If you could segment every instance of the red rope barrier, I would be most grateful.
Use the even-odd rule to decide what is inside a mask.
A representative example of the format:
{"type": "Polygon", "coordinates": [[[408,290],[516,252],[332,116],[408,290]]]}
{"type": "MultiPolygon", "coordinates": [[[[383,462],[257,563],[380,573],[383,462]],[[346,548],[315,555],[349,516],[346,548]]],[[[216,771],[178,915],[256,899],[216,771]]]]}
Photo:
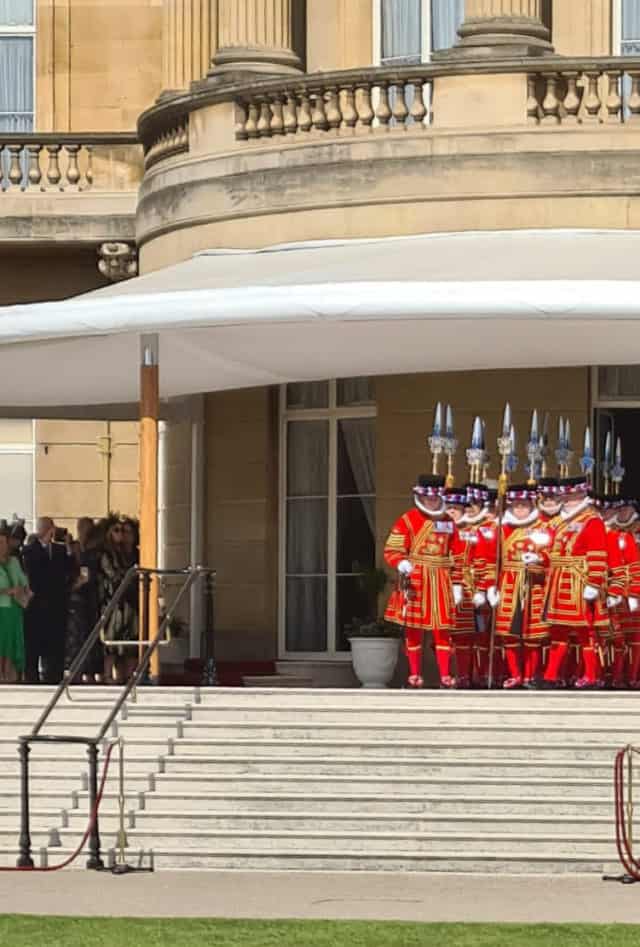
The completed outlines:
{"type": "Polygon", "coordinates": [[[625,814],[625,805],[624,798],[625,790],[624,769],[625,761],[632,758],[632,754],[635,752],[633,746],[629,745],[616,754],[614,765],[614,794],[616,845],[620,861],[629,878],[640,882],[640,863],[634,857],[625,814]]]}
{"type": "Polygon", "coordinates": [[[70,865],[81,853],[96,823],[101,802],[103,797],[111,756],[117,742],[109,744],[105,758],[101,780],[95,803],[91,812],[88,824],[84,834],[79,844],[75,850],[65,861],[58,865],[43,867],[6,867],[0,866],[0,872],[50,872],[62,870],[70,865]]]}

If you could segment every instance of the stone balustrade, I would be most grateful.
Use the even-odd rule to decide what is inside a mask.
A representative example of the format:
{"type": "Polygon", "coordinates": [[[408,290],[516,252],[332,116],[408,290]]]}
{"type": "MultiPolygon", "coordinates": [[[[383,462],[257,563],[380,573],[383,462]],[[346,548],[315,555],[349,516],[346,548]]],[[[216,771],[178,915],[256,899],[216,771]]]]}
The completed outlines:
{"type": "Polygon", "coordinates": [[[46,133],[10,134],[0,133],[0,194],[15,194],[21,192],[82,192],[97,188],[105,190],[118,190],[131,185],[140,175],[135,173],[135,167],[141,165],[141,152],[136,134],[126,133],[72,135],[46,133]]]}
{"type": "Polygon", "coordinates": [[[527,118],[532,125],[615,125],[638,122],[640,118],[640,61],[625,57],[599,64],[597,60],[588,64],[536,71],[528,75],[527,118]]]}

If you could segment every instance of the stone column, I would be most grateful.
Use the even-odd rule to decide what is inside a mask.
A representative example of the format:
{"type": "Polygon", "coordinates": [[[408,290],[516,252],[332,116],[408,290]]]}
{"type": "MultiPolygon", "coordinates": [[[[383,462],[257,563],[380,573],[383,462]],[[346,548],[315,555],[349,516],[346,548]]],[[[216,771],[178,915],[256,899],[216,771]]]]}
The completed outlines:
{"type": "Polygon", "coordinates": [[[218,33],[217,52],[213,59],[216,73],[232,71],[253,72],[272,74],[295,73],[301,70],[301,62],[293,47],[293,18],[296,8],[300,7],[299,0],[218,0],[218,33]]]}
{"type": "Polygon", "coordinates": [[[459,30],[460,41],[450,50],[442,51],[436,58],[506,58],[541,55],[553,52],[548,30],[541,20],[542,0],[466,0],[466,18],[459,30]]]}
{"type": "Polygon", "coordinates": [[[188,88],[191,82],[199,80],[206,76],[212,56],[215,51],[214,39],[215,35],[217,0],[163,0],[163,91],[175,91],[188,88]]]}

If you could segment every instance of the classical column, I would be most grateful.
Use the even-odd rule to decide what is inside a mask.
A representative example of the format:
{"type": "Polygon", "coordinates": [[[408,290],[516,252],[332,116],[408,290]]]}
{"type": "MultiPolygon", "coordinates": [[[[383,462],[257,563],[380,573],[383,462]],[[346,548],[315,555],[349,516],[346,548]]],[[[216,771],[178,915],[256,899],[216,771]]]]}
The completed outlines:
{"type": "Polygon", "coordinates": [[[189,87],[190,83],[206,76],[215,47],[217,8],[218,0],[163,0],[163,90],[168,91],[182,90],[189,87]]]}
{"type": "Polygon", "coordinates": [[[506,58],[541,55],[553,52],[548,29],[543,23],[541,16],[542,0],[466,0],[465,20],[459,30],[460,41],[451,49],[443,51],[434,58],[483,58],[487,57],[506,58]]]}
{"type": "Polygon", "coordinates": [[[227,71],[245,71],[273,74],[300,72],[301,62],[294,50],[294,15],[303,8],[298,0],[218,0],[218,33],[217,52],[213,59],[216,73],[227,71]]]}

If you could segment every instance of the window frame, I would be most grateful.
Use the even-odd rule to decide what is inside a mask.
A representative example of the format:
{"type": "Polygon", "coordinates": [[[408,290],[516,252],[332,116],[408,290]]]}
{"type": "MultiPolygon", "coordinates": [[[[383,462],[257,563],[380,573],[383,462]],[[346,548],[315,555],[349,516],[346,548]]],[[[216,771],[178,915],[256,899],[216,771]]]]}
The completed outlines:
{"type": "MultiPolygon", "coordinates": [[[[0,456],[13,455],[30,456],[32,460],[31,469],[32,473],[31,482],[31,517],[26,520],[25,527],[30,533],[34,530],[38,514],[36,509],[37,495],[36,449],[36,422],[32,418],[31,423],[31,440],[22,442],[0,442],[0,456]]],[[[11,511],[19,514],[22,511],[11,511]]]]}
{"type": "Polygon", "coordinates": [[[338,662],[350,663],[351,659],[350,651],[337,651],[336,608],[337,576],[342,574],[337,572],[337,468],[338,422],[345,419],[375,419],[377,415],[377,405],[338,406],[337,401],[337,379],[328,380],[328,408],[287,408],[287,384],[280,386],[279,405],[279,476],[278,499],[278,657],[283,660],[338,662]],[[286,603],[287,551],[286,535],[287,517],[287,438],[289,421],[327,421],[329,425],[327,555],[327,649],[321,652],[299,651],[288,651],[286,647],[286,603]]]}
{"type": "Polygon", "coordinates": [[[16,25],[12,26],[0,24],[0,39],[7,37],[15,37],[30,38],[32,46],[33,105],[32,112],[32,132],[36,132],[37,96],[37,73],[36,50],[37,25],[38,11],[38,4],[37,0],[33,0],[33,24],[16,25]]]}

